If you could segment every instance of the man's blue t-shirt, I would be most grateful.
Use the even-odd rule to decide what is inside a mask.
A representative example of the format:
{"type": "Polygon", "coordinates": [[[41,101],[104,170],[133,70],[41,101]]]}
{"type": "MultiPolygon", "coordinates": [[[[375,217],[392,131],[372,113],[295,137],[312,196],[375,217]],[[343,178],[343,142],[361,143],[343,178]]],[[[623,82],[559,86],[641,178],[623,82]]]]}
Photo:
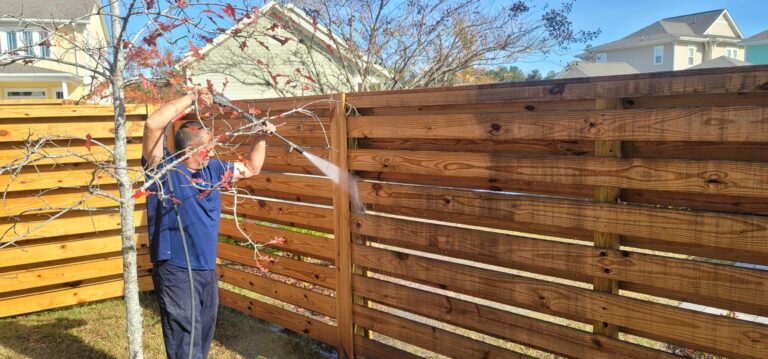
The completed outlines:
{"type": "MultiPolygon", "coordinates": [[[[189,251],[191,268],[197,270],[210,270],[216,268],[217,246],[221,209],[221,192],[211,188],[221,184],[223,178],[231,183],[231,175],[228,180],[224,178],[227,170],[233,171],[232,163],[215,160],[210,160],[207,166],[194,173],[180,164],[163,176],[160,185],[154,184],[148,187],[147,191],[158,192],[161,187],[166,198],[162,201],[158,195],[147,195],[147,212],[150,242],[150,256],[153,263],[164,261],[179,267],[187,268],[181,237],[172,198],[178,200],[178,210],[184,230],[189,251]]],[[[157,165],[155,172],[160,172],[175,160],[171,155],[157,165]]],[[[142,157],[142,165],[146,167],[146,162],[142,157]]]]}

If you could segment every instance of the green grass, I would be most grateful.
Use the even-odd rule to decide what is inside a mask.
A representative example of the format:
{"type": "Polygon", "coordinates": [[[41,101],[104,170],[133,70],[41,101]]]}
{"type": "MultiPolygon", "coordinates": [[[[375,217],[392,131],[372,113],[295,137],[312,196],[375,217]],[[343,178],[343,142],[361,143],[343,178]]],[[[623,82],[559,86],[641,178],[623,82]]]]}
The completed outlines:
{"type": "MultiPolygon", "coordinates": [[[[125,358],[127,351],[127,340],[125,334],[125,313],[122,299],[115,299],[29,315],[0,319],[0,358],[58,359],[75,358],[125,358]]],[[[221,306],[219,310],[216,333],[209,357],[220,359],[251,358],[312,358],[335,357],[334,349],[301,335],[296,334],[273,324],[251,317],[221,306]]],[[[141,298],[144,320],[144,352],[146,358],[164,358],[165,354],[157,307],[152,294],[143,294],[141,298]]]]}

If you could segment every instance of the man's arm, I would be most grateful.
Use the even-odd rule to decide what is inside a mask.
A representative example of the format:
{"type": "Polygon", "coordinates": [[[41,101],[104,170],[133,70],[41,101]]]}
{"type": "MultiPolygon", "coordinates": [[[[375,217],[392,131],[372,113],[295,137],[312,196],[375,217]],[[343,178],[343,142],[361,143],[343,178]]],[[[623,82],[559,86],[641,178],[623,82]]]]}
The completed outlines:
{"type": "Polygon", "coordinates": [[[195,94],[189,94],[178,99],[168,102],[152,113],[147,119],[145,123],[142,147],[142,155],[150,167],[154,167],[163,158],[164,138],[164,130],[168,123],[181,113],[189,109],[195,99],[195,94]]]}
{"type": "Polygon", "coordinates": [[[233,176],[233,180],[236,181],[254,176],[260,173],[265,160],[266,148],[265,135],[273,132],[277,129],[272,123],[267,122],[263,131],[265,133],[254,136],[254,143],[248,156],[249,163],[235,162],[234,164],[235,168],[235,172],[233,176]]]}

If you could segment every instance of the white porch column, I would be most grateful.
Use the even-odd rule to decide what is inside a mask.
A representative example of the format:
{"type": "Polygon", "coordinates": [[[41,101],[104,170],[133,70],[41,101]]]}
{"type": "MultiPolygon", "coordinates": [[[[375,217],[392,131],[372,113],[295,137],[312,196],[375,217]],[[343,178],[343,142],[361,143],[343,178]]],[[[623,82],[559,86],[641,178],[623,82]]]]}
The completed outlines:
{"type": "Polygon", "coordinates": [[[67,83],[66,81],[62,81],[61,84],[61,86],[63,94],[63,99],[66,100],[68,99],[68,90],[67,83]]]}

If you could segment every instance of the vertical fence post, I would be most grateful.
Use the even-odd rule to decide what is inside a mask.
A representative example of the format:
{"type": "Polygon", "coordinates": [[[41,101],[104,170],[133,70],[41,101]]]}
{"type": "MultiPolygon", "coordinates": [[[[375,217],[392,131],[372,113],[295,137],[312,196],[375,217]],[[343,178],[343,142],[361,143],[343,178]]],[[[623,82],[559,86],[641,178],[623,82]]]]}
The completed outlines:
{"type": "Polygon", "coordinates": [[[338,274],[336,291],[337,309],[338,349],[339,358],[343,359],[354,358],[353,335],[353,322],[352,317],[353,309],[351,247],[350,224],[350,198],[348,189],[350,185],[347,175],[349,169],[348,160],[348,151],[345,94],[334,95],[331,108],[332,147],[331,160],[340,170],[339,182],[335,184],[333,194],[334,236],[337,247],[336,265],[338,274]]]}
{"type": "MultiPolygon", "coordinates": [[[[622,146],[621,141],[617,141],[595,140],[595,157],[622,157],[622,146]]],[[[594,232],[594,246],[597,248],[616,249],[620,249],[620,237],[618,234],[601,232],[594,232]]],[[[595,200],[599,202],[614,203],[618,201],[620,197],[620,187],[595,187],[595,200]]],[[[593,289],[596,291],[614,294],[618,294],[619,290],[619,282],[608,278],[595,277],[593,283],[593,289]]],[[[614,324],[600,321],[596,321],[593,325],[593,332],[615,338],[618,338],[618,327],[614,324]]],[[[622,99],[613,99],[597,98],[595,104],[595,110],[614,110],[622,108],[623,104],[622,99]]]]}

